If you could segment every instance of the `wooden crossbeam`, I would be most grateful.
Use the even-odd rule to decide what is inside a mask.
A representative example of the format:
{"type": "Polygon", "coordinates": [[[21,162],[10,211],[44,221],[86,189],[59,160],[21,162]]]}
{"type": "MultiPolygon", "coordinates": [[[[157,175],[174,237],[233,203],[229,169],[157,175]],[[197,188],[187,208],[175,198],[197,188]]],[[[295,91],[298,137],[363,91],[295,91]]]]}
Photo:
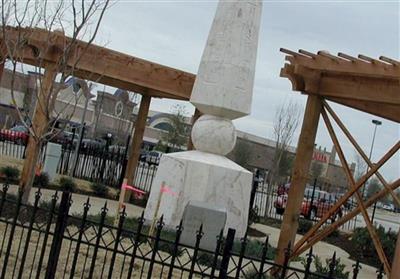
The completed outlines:
{"type": "MultiPolygon", "coordinates": [[[[331,234],[335,230],[359,214],[361,211],[360,205],[344,216],[328,226],[324,227],[322,230],[317,232],[310,237],[305,244],[293,252],[291,255],[292,258],[297,256],[301,254],[306,251],[316,243],[331,234]]],[[[370,206],[378,200],[388,194],[388,189],[383,189],[376,193],[364,203],[366,207],[370,206]]],[[[400,179],[399,179],[389,185],[389,187],[392,191],[400,187],[400,179]]]]}
{"type": "Polygon", "coordinates": [[[341,197],[335,205],[331,207],[313,227],[297,242],[295,246],[294,251],[298,250],[305,242],[307,242],[310,237],[316,233],[319,228],[329,220],[330,216],[339,209],[340,205],[345,203],[362,185],[364,185],[367,180],[385,163],[397,152],[400,147],[400,141],[399,141],[375,164],[374,164],[372,168],[358,180],[355,184],[346,194],[341,197]]]}
{"type": "MultiPolygon", "coordinates": [[[[72,55],[68,59],[68,66],[79,75],[79,78],[90,80],[119,88],[128,90],[137,89],[141,94],[155,97],[172,98],[176,99],[189,100],[196,75],[186,72],[122,53],[92,44],[89,45],[83,41],[78,40],[74,43],[72,55]]],[[[42,67],[45,63],[49,64],[56,63],[56,56],[57,52],[62,52],[66,42],[72,39],[57,32],[49,32],[42,29],[22,28],[18,30],[12,27],[7,27],[5,39],[0,33],[0,43],[17,41],[20,35],[26,40],[25,48],[13,53],[14,57],[8,57],[19,60],[23,63],[35,66],[42,67]],[[36,52],[39,52],[39,59],[37,56],[36,52]]],[[[8,56],[12,54],[7,53],[8,56]]]]}
{"type": "Polygon", "coordinates": [[[335,56],[320,52],[316,54],[303,50],[299,50],[299,53],[304,55],[294,55],[285,49],[284,53],[288,54],[285,59],[289,61],[294,65],[301,65],[313,69],[326,72],[330,72],[354,75],[363,75],[378,78],[384,78],[399,79],[400,75],[400,67],[394,67],[398,64],[392,58],[392,62],[389,64],[384,63],[386,59],[381,61],[362,55],[357,58],[343,53],[338,52],[338,57],[342,58],[344,59],[331,59],[335,56]],[[370,62],[374,60],[374,64],[370,62]]]}
{"type": "Polygon", "coordinates": [[[296,64],[285,64],[281,71],[281,76],[289,79],[293,85],[293,90],[308,94],[316,94],[322,97],[337,103],[385,118],[400,123],[400,79],[383,79],[371,78],[367,76],[353,76],[330,72],[323,72],[300,65],[296,64]]]}
{"type": "MultiPolygon", "coordinates": [[[[324,99],[323,102],[324,107],[327,111],[329,113],[346,136],[367,164],[368,164],[369,168],[372,168],[373,164],[354,138],[334,111],[330,106],[324,99]]],[[[399,198],[390,187],[388,183],[380,173],[378,170],[375,174],[390,194],[398,207],[400,207],[400,200],[399,198]]]]}
{"type": "Polygon", "coordinates": [[[342,98],[334,97],[327,96],[326,99],[336,103],[362,111],[368,113],[390,120],[395,122],[400,123],[400,115],[399,111],[400,109],[400,105],[396,104],[382,103],[377,99],[376,101],[360,100],[342,98]]]}
{"type": "MultiPolygon", "coordinates": [[[[383,247],[379,238],[366,210],[363,199],[361,195],[357,189],[355,192],[357,202],[360,206],[361,212],[367,227],[372,239],[379,258],[383,265],[385,270],[386,274],[389,275],[391,270],[390,265],[384,252],[383,247]]],[[[355,181],[348,164],[342,149],[333,128],[324,107],[321,112],[324,121],[337,152],[339,159],[344,170],[349,184],[350,189],[355,186],[355,181]]],[[[344,204],[340,204],[341,207],[344,204]]]]}

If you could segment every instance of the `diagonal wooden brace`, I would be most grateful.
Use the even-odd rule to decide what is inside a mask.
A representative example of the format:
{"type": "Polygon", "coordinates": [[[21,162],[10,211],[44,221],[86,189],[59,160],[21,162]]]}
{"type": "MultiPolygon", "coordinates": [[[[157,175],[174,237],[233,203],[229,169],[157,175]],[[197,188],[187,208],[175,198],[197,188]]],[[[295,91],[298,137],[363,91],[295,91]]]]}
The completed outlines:
{"type": "MultiPolygon", "coordinates": [[[[349,140],[370,168],[372,168],[373,164],[369,159],[362,149],[358,144],[346,127],[333,110],[325,100],[322,100],[323,104],[326,109],[349,140]]],[[[395,194],[393,190],[390,189],[389,185],[382,175],[377,171],[375,174],[381,182],[383,185],[388,191],[392,197],[397,206],[400,207],[400,198],[395,194]]]]}
{"type": "MultiPolygon", "coordinates": [[[[383,265],[385,270],[386,274],[390,274],[390,265],[388,260],[383,249],[383,247],[374,227],[368,215],[368,213],[364,205],[364,202],[361,195],[358,190],[354,192],[357,200],[357,201],[360,206],[361,212],[366,224],[369,234],[370,232],[371,237],[379,258],[383,265]]],[[[348,180],[350,189],[355,186],[355,181],[353,176],[351,172],[344,154],[336,135],[334,131],[331,123],[324,108],[323,108],[321,112],[323,118],[331,138],[337,151],[339,158],[348,180]]]]}
{"type": "Polygon", "coordinates": [[[298,250],[306,241],[308,241],[311,236],[315,234],[320,227],[329,219],[332,214],[338,210],[341,205],[345,203],[348,199],[350,197],[376,172],[380,167],[394,155],[400,147],[400,141],[399,141],[375,164],[374,164],[372,168],[356,182],[356,184],[342,197],[339,200],[320,220],[317,224],[312,227],[297,243],[295,246],[294,251],[298,250]]]}
{"type": "MultiPolygon", "coordinates": [[[[305,244],[296,250],[291,254],[291,257],[295,257],[301,254],[306,251],[316,243],[331,234],[335,230],[356,216],[361,212],[361,207],[359,206],[341,218],[335,222],[324,228],[320,231],[317,232],[309,238],[305,244]]],[[[383,189],[375,194],[363,204],[367,207],[371,206],[375,202],[383,197],[388,194],[388,189],[383,189]]],[[[388,186],[392,191],[400,187],[400,179],[397,180],[388,186]]]]}

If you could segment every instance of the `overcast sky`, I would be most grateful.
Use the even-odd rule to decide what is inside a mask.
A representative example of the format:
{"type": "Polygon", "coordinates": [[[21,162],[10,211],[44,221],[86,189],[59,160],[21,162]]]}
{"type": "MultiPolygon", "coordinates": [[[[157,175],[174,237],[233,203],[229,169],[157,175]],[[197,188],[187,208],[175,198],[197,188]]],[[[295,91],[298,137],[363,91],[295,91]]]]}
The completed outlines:
{"type": "MultiPolygon", "coordinates": [[[[284,65],[284,55],[278,51],[280,47],[296,50],[301,48],[310,51],[327,50],[332,53],[343,52],[354,56],[360,53],[373,57],[386,56],[399,59],[399,51],[400,8],[399,1],[264,1],[252,109],[251,115],[235,121],[236,127],[240,130],[263,137],[273,138],[272,127],[276,108],[284,102],[293,101],[305,106],[306,97],[297,92],[293,92],[289,80],[279,77],[280,68],[284,65]]],[[[116,50],[193,73],[197,71],[218,1],[126,1],[120,0],[112,6],[105,16],[97,42],[116,50]]],[[[373,131],[372,119],[380,119],[384,124],[379,127],[372,157],[375,162],[400,138],[400,128],[398,124],[337,105],[333,107],[368,154],[370,149],[373,131]]],[[[383,171],[389,181],[400,177],[400,153],[384,166],[383,171]]],[[[332,143],[321,120],[316,143],[330,150],[332,143]]],[[[162,100],[152,100],[151,109],[170,112],[174,101],[162,100]]],[[[354,150],[348,142],[343,140],[343,146],[350,162],[354,156],[354,150]]],[[[192,113],[195,108],[185,101],[187,112],[192,113]]],[[[296,135],[293,145],[298,144],[296,135]]]]}

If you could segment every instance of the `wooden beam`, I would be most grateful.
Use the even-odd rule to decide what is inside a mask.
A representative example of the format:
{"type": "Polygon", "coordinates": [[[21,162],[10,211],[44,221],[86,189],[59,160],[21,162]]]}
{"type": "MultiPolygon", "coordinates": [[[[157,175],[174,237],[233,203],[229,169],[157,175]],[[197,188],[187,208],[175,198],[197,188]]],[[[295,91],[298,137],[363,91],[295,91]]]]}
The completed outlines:
{"type": "MultiPolygon", "coordinates": [[[[115,86],[120,82],[134,85],[158,92],[162,92],[167,96],[178,99],[189,100],[196,75],[179,70],[105,48],[93,44],[89,45],[85,42],[77,40],[74,44],[74,50],[68,61],[68,66],[73,70],[81,73],[80,78],[95,81],[100,77],[101,82],[106,85],[115,86]]],[[[28,41],[27,49],[19,52],[16,58],[20,59],[25,63],[38,66],[44,61],[47,63],[56,63],[56,54],[47,52],[49,36],[51,37],[51,49],[63,49],[65,44],[72,39],[56,32],[49,33],[48,31],[41,29],[23,28],[19,30],[11,27],[7,27],[7,40],[17,40],[19,35],[23,36],[28,41]],[[37,49],[40,54],[40,59],[36,58],[31,48],[37,49]]],[[[146,93],[151,95],[151,90],[146,93]]],[[[2,38],[0,33],[0,44],[2,38]]]]}
{"type": "Polygon", "coordinates": [[[338,75],[334,75],[324,74],[321,78],[320,83],[319,94],[325,97],[341,98],[360,101],[375,102],[400,106],[400,76],[398,80],[373,79],[369,78],[338,75]]]}
{"type": "Polygon", "coordinates": [[[51,64],[46,66],[43,78],[42,79],[39,93],[32,120],[32,130],[34,134],[30,133],[26,150],[26,155],[21,175],[20,186],[24,192],[23,199],[26,203],[28,199],[30,191],[33,181],[36,167],[41,147],[41,139],[44,133],[47,132],[48,124],[49,120],[48,115],[52,110],[48,101],[53,88],[53,84],[57,73],[55,64],[51,64]]]}
{"type": "MultiPolygon", "coordinates": [[[[360,206],[357,207],[338,220],[332,224],[325,227],[321,230],[316,232],[313,237],[308,239],[307,243],[306,243],[298,249],[293,251],[291,257],[295,257],[301,254],[306,251],[316,243],[331,234],[335,230],[359,214],[361,210],[360,206]]],[[[372,205],[375,202],[383,197],[388,194],[387,189],[383,189],[375,194],[365,202],[365,206],[368,207],[372,205]]],[[[394,182],[389,185],[389,186],[392,191],[400,187],[400,178],[394,182]]]]}
{"type": "Polygon", "coordinates": [[[118,79],[114,78],[111,78],[107,76],[101,76],[101,75],[88,72],[89,71],[76,70],[73,75],[78,78],[94,81],[98,83],[104,84],[110,86],[134,92],[142,95],[146,95],[150,96],[154,98],[165,98],[181,100],[187,100],[183,97],[179,96],[152,89],[151,89],[118,79]]]}
{"type": "Polygon", "coordinates": [[[350,76],[321,72],[317,70],[308,68],[301,65],[294,65],[286,64],[281,70],[281,76],[287,78],[291,81],[293,90],[310,94],[316,94],[322,97],[349,107],[379,116],[396,122],[400,122],[400,114],[398,113],[400,108],[400,79],[379,79],[360,76],[350,76]]]}
{"type": "MultiPolygon", "coordinates": [[[[203,114],[196,108],[191,120],[191,125],[193,128],[194,123],[198,120],[197,119],[203,114]]],[[[192,140],[191,134],[190,133],[187,147],[187,150],[193,150],[194,148],[194,146],[192,140]]]]}
{"type": "MultiPolygon", "coordinates": [[[[354,138],[337,115],[325,100],[323,102],[324,107],[329,113],[335,121],[339,127],[349,140],[355,148],[360,155],[368,165],[369,169],[373,167],[373,164],[354,138]]],[[[381,174],[377,171],[375,174],[381,182],[386,189],[388,190],[392,197],[398,207],[400,207],[400,200],[398,196],[389,188],[389,184],[388,183],[381,174]]]]}
{"type": "MultiPolygon", "coordinates": [[[[151,101],[151,96],[142,96],[138,113],[138,116],[136,120],[134,132],[132,139],[128,161],[126,169],[124,176],[128,185],[133,185],[133,182],[140,154],[141,148],[143,141],[143,137],[147,121],[147,118],[151,101]]],[[[130,196],[130,192],[125,192],[125,190],[121,188],[120,198],[120,202],[124,202],[128,200],[130,196]]]]}
{"type": "MultiPolygon", "coordinates": [[[[389,263],[383,249],[381,242],[371,221],[364,205],[363,199],[361,195],[358,190],[355,192],[356,200],[360,207],[362,215],[366,224],[369,233],[371,237],[379,258],[384,267],[386,274],[389,275],[391,271],[389,263]]],[[[338,155],[342,166],[345,172],[347,179],[349,183],[349,189],[355,186],[355,181],[341,147],[334,131],[331,123],[326,113],[324,107],[321,112],[325,123],[338,155]]],[[[341,206],[344,204],[339,202],[335,204],[341,206]]]]}
{"type": "Polygon", "coordinates": [[[2,76],[4,71],[5,61],[1,59],[1,58],[0,56],[1,61],[0,59],[0,83],[1,85],[2,76]]]}
{"type": "Polygon", "coordinates": [[[397,279],[400,273],[400,230],[399,230],[397,238],[395,251],[394,256],[392,262],[392,272],[390,277],[388,278],[391,279],[397,279]]]}
{"type": "Polygon", "coordinates": [[[298,226],[298,221],[301,204],[303,200],[305,187],[308,177],[310,165],[314,148],[314,144],[317,131],[320,113],[322,105],[321,99],[317,96],[309,95],[307,101],[301,132],[298,143],[292,176],[291,186],[289,190],[287,204],[283,218],[278,244],[277,253],[275,260],[276,263],[281,265],[284,263],[285,255],[285,249],[288,247],[289,243],[294,244],[296,234],[298,226]]]}
{"type": "Polygon", "coordinates": [[[399,150],[400,146],[400,141],[399,141],[375,164],[374,164],[372,168],[358,180],[356,184],[344,195],[339,199],[335,205],[331,207],[313,227],[297,242],[295,246],[294,251],[296,251],[309,239],[311,235],[314,235],[317,231],[329,218],[332,214],[338,210],[338,204],[342,204],[350,198],[372,175],[376,173],[377,170],[384,164],[399,150]]]}
{"type": "MultiPolygon", "coordinates": [[[[284,58],[292,64],[302,65],[309,68],[321,71],[349,75],[359,75],[371,77],[376,78],[387,78],[398,79],[400,75],[400,67],[397,67],[390,64],[385,65],[384,63],[372,63],[346,55],[340,53],[339,56],[340,57],[348,59],[348,62],[344,59],[338,59],[334,60],[329,57],[325,55],[315,55],[314,53],[313,58],[302,55],[297,55],[295,56],[289,55],[284,58]]],[[[303,50],[302,54],[306,53],[303,50]]]]}
{"type": "Polygon", "coordinates": [[[353,100],[349,99],[329,97],[326,97],[326,99],[346,106],[384,118],[395,122],[400,123],[400,105],[388,104],[384,104],[377,101],[372,102],[372,101],[353,100]]]}

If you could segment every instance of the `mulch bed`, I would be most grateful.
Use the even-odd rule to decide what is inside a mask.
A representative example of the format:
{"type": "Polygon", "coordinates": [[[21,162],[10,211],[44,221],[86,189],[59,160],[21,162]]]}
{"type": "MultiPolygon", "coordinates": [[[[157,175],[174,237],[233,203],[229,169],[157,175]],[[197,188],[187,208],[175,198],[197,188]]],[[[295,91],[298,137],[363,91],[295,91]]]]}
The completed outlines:
{"type": "MultiPolygon", "coordinates": [[[[346,233],[337,231],[331,235],[323,240],[323,241],[333,245],[342,249],[350,255],[350,259],[354,260],[354,261],[358,260],[362,263],[379,268],[376,264],[376,260],[368,257],[363,257],[361,251],[357,249],[357,248],[351,240],[352,233],[346,233]]],[[[260,223],[269,226],[274,227],[280,229],[282,221],[280,220],[269,218],[265,218],[267,219],[260,220],[260,223]]],[[[303,235],[303,233],[299,232],[297,233],[303,235]]]]}

